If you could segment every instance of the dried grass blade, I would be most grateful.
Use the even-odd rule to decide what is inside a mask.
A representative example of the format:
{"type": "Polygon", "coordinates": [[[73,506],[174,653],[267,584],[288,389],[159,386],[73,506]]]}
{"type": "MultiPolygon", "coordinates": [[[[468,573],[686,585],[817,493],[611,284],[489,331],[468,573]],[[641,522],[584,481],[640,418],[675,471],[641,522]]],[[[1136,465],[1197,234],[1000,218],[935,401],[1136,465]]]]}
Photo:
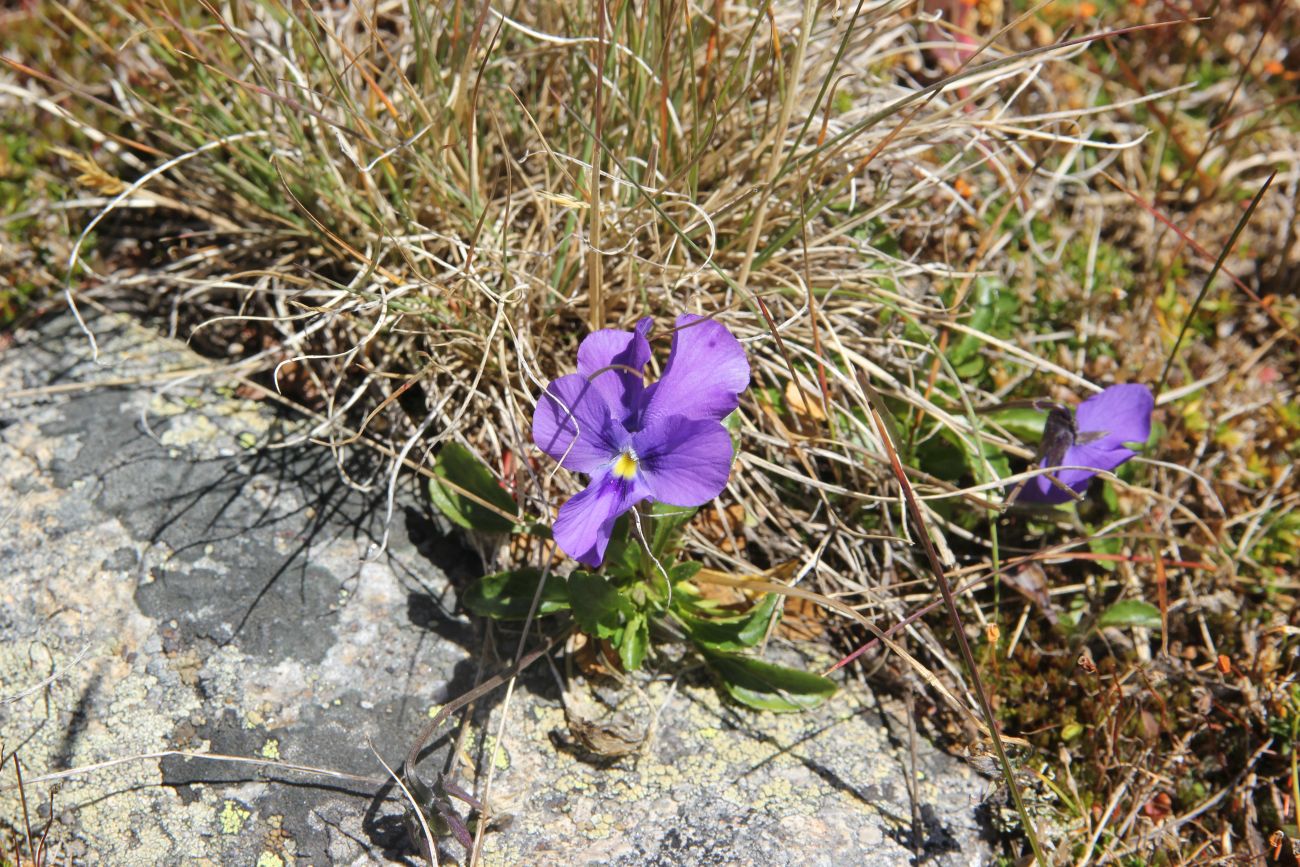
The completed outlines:
{"type": "Polygon", "coordinates": [[[1211,270],[1204,281],[1201,289],[1189,310],[1167,359],[1154,391],[1158,395],[1163,391],[1169,372],[1176,358],[1182,342],[1200,306],[1228,256],[1232,251],[1258,205],[1278,174],[1275,168],[1255,195],[1239,220],[1211,270]]]}
{"type": "Polygon", "coordinates": [[[1048,864],[1040,845],[1033,821],[1027,810],[997,726],[997,721],[964,631],[953,593],[937,551],[931,538],[924,516],[893,445],[886,423],[878,408],[881,404],[880,397],[862,373],[858,375],[879,437],[886,450],[896,479],[901,489],[932,572],[939,586],[963,660],[970,674],[975,693],[1003,773],[1004,780],[1012,797],[1035,858],[1040,865],[1048,864]]]}

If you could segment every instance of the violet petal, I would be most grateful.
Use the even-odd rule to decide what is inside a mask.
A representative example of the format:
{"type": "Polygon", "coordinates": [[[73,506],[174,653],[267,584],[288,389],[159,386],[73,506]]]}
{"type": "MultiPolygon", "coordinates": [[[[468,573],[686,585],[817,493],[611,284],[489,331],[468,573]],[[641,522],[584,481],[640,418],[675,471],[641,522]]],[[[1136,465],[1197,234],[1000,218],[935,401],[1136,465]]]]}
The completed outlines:
{"type": "MultiPolygon", "coordinates": [[[[1070,502],[1074,499],[1066,492],[1050,481],[1047,475],[1041,475],[1028,480],[1017,496],[1015,502],[1038,503],[1052,505],[1070,502]]],[[[1082,494],[1087,484],[1086,480],[1074,489],[1077,493],[1082,494]]],[[[1059,478],[1059,472],[1051,474],[1059,478]]]]}
{"type": "MultiPolygon", "coordinates": [[[[1100,471],[1112,471],[1135,455],[1133,450],[1123,447],[1108,447],[1098,442],[1071,446],[1066,452],[1059,470],[1052,474],[1060,481],[1080,494],[1085,492],[1090,481],[1100,471]],[[1070,467],[1084,467],[1090,469],[1074,469],[1070,467]]],[[[1072,498],[1044,475],[1030,480],[1023,490],[1020,499],[1044,503],[1068,503],[1072,498]]],[[[1045,460],[1041,465],[1046,469],[1048,465],[1045,460]]]]}
{"type": "Polygon", "coordinates": [[[669,505],[687,507],[699,506],[720,494],[728,480],[733,454],[730,434],[720,422],[709,419],[694,419],[675,415],[653,418],[639,431],[632,435],[633,448],[639,460],[639,471],[654,499],[669,505]]]}
{"type": "Polygon", "coordinates": [[[622,422],[633,414],[641,399],[644,388],[641,374],[651,355],[650,346],[645,337],[652,321],[648,318],[639,321],[634,332],[606,329],[591,333],[581,343],[578,352],[577,372],[590,380],[597,391],[606,401],[614,418],[622,422]]]}
{"type": "Polygon", "coordinates": [[[611,418],[609,405],[593,384],[580,374],[569,374],[551,382],[534,410],[532,431],[534,442],[546,453],[567,469],[580,472],[594,473],[616,457],[629,438],[621,423],[611,418]]]}
{"type": "Polygon", "coordinates": [[[720,420],[738,407],[740,393],[750,384],[750,369],[743,348],[737,339],[720,323],[690,313],[677,317],[670,356],[661,379],[646,389],[638,423],[644,428],[652,419],[675,415],[720,420]]]}
{"type": "Polygon", "coordinates": [[[1104,436],[1090,444],[1109,448],[1120,448],[1126,443],[1145,443],[1150,435],[1154,398],[1149,387],[1143,384],[1131,383],[1111,386],[1080,403],[1076,411],[1077,430],[1082,434],[1092,432],[1104,432],[1104,436]]]}
{"type": "Polygon", "coordinates": [[[571,557],[593,568],[601,565],[616,519],[638,502],[649,496],[649,491],[639,478],[621,479],[606,471],[594,477],[588,487],[572,497],[560,508],[552,529],[553,538],[561,549],[571,557]]]}
{"type": "MultiPolygon", "coordinates": [[[[1052,475],[1078,493],[1083,493],[1092,477],[1100,471],[1111,471],[1137,454],[1125,443],[1145,443],[1150,435],[1154,398],[1149,387],[1138,382],[1111,386],[1078,404],[1075,415],[1079,441],[1068,448],[1060,463],[1062,467],[1078,466],[1090,469],[1060,469],[1052,475]]],[[[1069,502],[1072,498],[1044,475],[1029,480],[1017,498],[1022,501],[1056,504],[1069,502]]],[[[1045,460],[1039,465],[1046,468],[1050,465],[1045,460]]]]}

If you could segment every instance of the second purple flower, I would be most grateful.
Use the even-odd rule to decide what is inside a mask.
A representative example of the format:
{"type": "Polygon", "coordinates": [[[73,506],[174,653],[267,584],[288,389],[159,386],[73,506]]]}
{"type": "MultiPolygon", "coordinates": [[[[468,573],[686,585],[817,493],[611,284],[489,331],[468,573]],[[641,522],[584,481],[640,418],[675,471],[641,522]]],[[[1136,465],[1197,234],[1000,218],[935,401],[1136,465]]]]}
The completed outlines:
{"type": "Polygon", "coordinates": [[[647,336],[653,320],[640,319],[634,331],[602,330],[585,337],[578,350],[578,372],[552,380],[538,403],[533,416],[533,442],[567,469],[591,475],[590,485],[561,506],[552,531],[556,542],[566,554],[593,568],[602,562],[616,519],[641,501],[650,500],[681,507],[696,507],[719,495],[727,483],[732,459],[731,437],[721,420],[735,409],[750,380],[749,366],[740,343],[722,324],[687,313],[677,317],[670,355],[661,380],[646,386],[642,374],[651,354],[647,336]]]}
{"type": "Polygon", "coordinates": [[[1062,485],[1055,484],[1046,474],[1033,477],[1022,489],[1018,500],[1059,505],[1073,499],[1064,486],[1082,495],[1097,472],[1113,470],[1138,454],[1129,444],[1144,444],[1150,436],[1154,397],[1149,387],[1143,384],[1131,383],[1110,386],[1080,403],[1074,413],[1063,407],[1056,408],[1049,416],[1039,465],[1045,469],[1062,467],[1053,474],[1062,485]]]}

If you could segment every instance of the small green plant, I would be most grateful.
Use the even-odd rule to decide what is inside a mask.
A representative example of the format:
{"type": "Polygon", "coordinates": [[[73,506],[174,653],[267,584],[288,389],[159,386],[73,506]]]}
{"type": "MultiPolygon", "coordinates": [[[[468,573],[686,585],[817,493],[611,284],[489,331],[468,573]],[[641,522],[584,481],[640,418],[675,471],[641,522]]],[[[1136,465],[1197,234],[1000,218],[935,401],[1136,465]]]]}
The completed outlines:
{"type": "Polygon", "coordinates": [[[779,596],[770,592],[742,611],[702,595],[694,581],[702,564],[683,557],[681,532],[696,511],[654,504],[616,521],[604,563],[599,570],[575,569],[565,579],[530,566],[496,573],[474,581],[461,598],[466,608],[479,615],[502,620],[524,620],[536,604],[537,617],[568,612],[581,631],[611,646],[624,670],[640,669],[651,651],[653,635],[684,635],[697,649],[726,692],[737,701],[761,710],[798,711],[814,707],[835,692],[835,684],[827,678],[760,660],[748,653],[760,644],[779,615],[779,596]]]}
{"type": "Polygon", "coordinates": [[[434,472],[430,497],[442,513],[459,526],[486,531],[553,535],[557,547],[582,565],[563,578],[533,566],[488,575],[471,584],[463,598],[465,607],[482,616],[516,620],[567,612],[582,632],[612,648],[624,670],[642,668],[656,633],[688,638],[731,698],[757,709],[792,712],[816,706],[836,690],[824,677],[760,660],[749,653],[761,643],[779,616],[777,594],[769,593],[740,610],[704,596],[694,583],[702,564],[683,557],[682,532],[700,506],[717,496],[726,485],[734,457],[738,397],[748,387],[750,372],[742,347],[722,324],[685,314],[677,319],[672,351],[661,379],[647,387],[640,376],[650,357],[648,318],[633,332],[605,329],[588,336],[578,351],[578,372],[553,380],[538,403],[533,422],[533,439],[563,467],[591,476],[588,487],[562,505],[551,528],[512,520],[513,502],[486,468],[461,446],[444,447],[434,472]]]}

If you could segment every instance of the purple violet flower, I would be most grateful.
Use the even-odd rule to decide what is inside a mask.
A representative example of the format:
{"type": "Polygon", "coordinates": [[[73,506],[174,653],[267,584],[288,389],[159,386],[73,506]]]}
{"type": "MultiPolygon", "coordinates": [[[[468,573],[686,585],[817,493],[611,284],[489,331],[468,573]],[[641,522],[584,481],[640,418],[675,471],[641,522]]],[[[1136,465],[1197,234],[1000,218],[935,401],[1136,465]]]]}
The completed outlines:
{"type": "Polygon", "coordinates": [[[594,332],[583,340],[578,351],[578,371],[550,382],[533,415],[533,441],[566,469],[591,475],[590,485],[561,506],[553,527],[553,537],[564,553],[593,568],[601,564],[616,519],[639,502],[648,499],[679,507],[698,507],[721,493],[728,480],[733,454],[730,434],[720,421],[737,407],[740,393],[747,388],[751,373],[741,344],[722,324],[687,313],[677,317],[670,355],[661,380],[646,386],[641,377],[652,352],[646,337],[653,320],[642,318],[632,332],[609,329],[594,332]]]}
{"type": "MultiPolygon", "coordinates": [[[[1072,415],[1067,408],[1055,407],[1050,410],[1040,450],[1042,468],[1065,467],[1052,473],[1059,481],[1081,495],[1090,481],[1099,471],[1111,471],[1137,454],[1126,443],[1145,444],[1150,434],[1154,398],[1149,387],[1142,384],[1121,384],[1109,387],[1080,403],[1072,415]],[[1090,469],[1071,469],[1067,467],[1084,467],[1090,469]]],[[[1065,503],[1073,499],[1045,474],[1029,479],[1017,497],[1018,501],[1051,504],[1065,503]]]]}

